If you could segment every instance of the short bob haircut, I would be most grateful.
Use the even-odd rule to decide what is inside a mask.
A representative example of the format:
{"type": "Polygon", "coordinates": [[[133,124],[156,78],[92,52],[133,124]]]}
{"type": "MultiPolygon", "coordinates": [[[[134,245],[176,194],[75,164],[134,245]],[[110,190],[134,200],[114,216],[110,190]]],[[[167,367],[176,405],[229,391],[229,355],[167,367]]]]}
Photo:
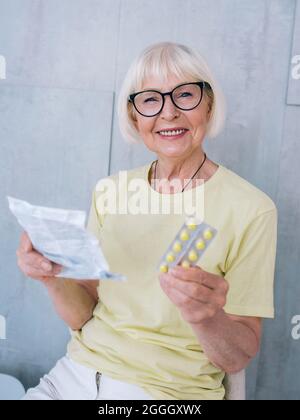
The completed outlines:
{"type": "Polygon", "coordinates": [[[170,74],[174,75],[184,81],[205,81],[209,83],[212,89],[205,89],[204,93],[207,97],[211,112],[206,135],[211,138],[215,137],[221,130],[224,124],[225,118],[225,102],[223,94],[209,68],[202,56],[196,51],[184,45],[170,42],[162,42],[150,46],[143,50],[139,56],[132,63],[128,70],[121,87],[118,99],[118,117],[120,130],[125,139],[130,143],[139,143],[143,140],[134,126],[135,112],[133,106],[128,100],[129,95],[143,89],[143,85],[146,79],[152,76],[162,78],[163,81],[167,80],[170,74]]]}

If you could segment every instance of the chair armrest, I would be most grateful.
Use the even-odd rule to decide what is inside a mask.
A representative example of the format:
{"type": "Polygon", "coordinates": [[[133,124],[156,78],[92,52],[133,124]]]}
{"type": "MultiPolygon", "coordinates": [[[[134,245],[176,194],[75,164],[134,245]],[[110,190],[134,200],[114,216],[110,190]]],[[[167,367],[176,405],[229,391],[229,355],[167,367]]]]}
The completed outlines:
{"type": "Polygon", "coordinates": [[[245,400],[246,398],[246,393],[245,374],[245,370],[240,371],[240,372],[232,374],[226,374],[223,382],[225,389],[225,399],[228,400],[245,400]]]}

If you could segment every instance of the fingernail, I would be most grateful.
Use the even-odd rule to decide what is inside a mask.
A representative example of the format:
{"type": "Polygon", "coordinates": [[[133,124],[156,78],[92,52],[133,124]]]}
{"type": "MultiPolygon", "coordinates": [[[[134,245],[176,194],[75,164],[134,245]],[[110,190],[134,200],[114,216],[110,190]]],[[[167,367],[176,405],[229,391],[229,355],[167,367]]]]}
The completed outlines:
{"type": "Polygon", "coordinates": [[[52,269],[51,265],[49,263],[43,262],[41,265],[41,266],[44,270],[49,271],[52,269]]]}

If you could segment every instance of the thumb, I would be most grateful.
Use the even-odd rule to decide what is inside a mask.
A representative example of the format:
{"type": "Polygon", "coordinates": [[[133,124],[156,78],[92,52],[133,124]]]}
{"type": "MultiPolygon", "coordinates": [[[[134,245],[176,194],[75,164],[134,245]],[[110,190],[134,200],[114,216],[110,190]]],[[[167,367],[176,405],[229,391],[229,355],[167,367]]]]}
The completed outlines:
{"type": "Polygon", "coordinates": [[[29,252],[33,250],[33,247],[30,239],[27,233],[28,232],[24,232],[26,231],[22,232],[20,240],[20,247],[19,247],[22,252],[29,252]]]}

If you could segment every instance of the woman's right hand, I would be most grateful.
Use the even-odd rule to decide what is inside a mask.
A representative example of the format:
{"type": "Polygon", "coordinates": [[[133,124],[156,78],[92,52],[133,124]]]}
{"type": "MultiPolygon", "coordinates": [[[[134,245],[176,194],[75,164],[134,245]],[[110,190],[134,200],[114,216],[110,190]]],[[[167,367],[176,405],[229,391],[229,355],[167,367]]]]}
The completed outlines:
{"type": "Polygon", "coordinates": [[[54,277],[61,271],[62,266],[52,262],[34,249],[27,232],[23,232],[20,239],[20,245],[16,252],[18,259],[18,265],[22,272],[27,276],[40,281],[46,286],[50,297],[53,303],[57,313],[66,323],[72,330],[80,330],[86,322],[92,318],[94,309],[98,301],[98,293],[97,288],[99,284],[99,280],[78,280],[58,277],[54,277]]]}
{"type": "Polygon", "coordinates": [[[21,236],[19,246],[16,252],[18,265],[22,272],[27,276],[40,281],[46,283],[61,271],[62,266],[53,262],[52,262],[45,257],[34,249],[29,237],[27,233],[24,231],[21,236]]]}

